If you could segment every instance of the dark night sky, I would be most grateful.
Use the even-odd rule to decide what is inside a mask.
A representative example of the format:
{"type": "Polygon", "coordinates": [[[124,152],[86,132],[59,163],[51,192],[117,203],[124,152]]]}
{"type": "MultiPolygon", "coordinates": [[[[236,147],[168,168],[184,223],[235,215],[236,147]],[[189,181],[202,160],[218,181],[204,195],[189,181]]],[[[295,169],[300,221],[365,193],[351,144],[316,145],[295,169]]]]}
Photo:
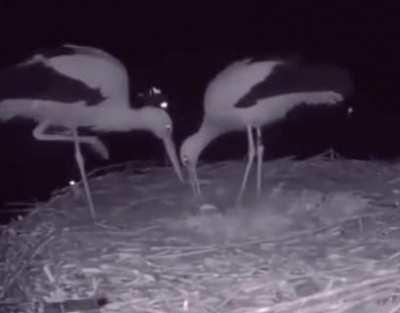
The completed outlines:
{"type": "MultiPolygon", "coordinates": [[[[352,121],[311,119],[313,123],[301,121],[290,121],[285,125],[272,130],[265,136],[271,157],[292,154],[309,155],[327,147],[324,134],[330,137],[340,151],[347,156],[362,158],[376,157],[397,158],[400,154],[400,143],[396,145],[395,135],[400,133],[400,109],[397,93],[400,83],[396,80],[400,70],[399,51],[400,32],[399,17],[400,5],[395,2],[376,1],[374,6],[364,1],[326,1],[273,1],[276,4],[260,5],[271,1],[248,2],[242,1],[234,5],[186,2],[185,7],[166,0],[164,4],[149,1],[138,5],[128,5],[131,1],[107,1],[108,5],[95,1],[66,1],[38,2],[1,1],[0,6],[0,34],[1,50],[0,67],[15,63],[29,56],[33,50],[68,42],[99,47],[111,52],[126,64],[130,73],[134,91],[155,82],[171,97],[178,141],[193,131],[201,120],[201,101],[206,83],[227,63],[244,56],[295,53],[315,62],[334,63],[348,68],[354,77],[357,91],[352,101],[357,111],[352,121]]],[[[0,158],[3,178],[0,199],[14,200],[42,198],[53,186],[78,175],[72,160],[72,146],[33,142],[30,134],[33,124],[25,123],[21,125],[1,125],[0,139],[4,142],[0,158]],[[35,183],[38,176],[48,178],[48,183],[35,183]]],[[[105,138],[115,162],[163,154],[161,145],[149,135],[132,134],[120,136],[111,135],[105,138]],[[137,151],[149,138],[151,143],[145,151],[137,151]]],[[[246,150],[245,136],[233,135],[220,140],[220,145],[224,145],[224,152],[218,151],[218,142],[209,148],[207,154],[210,158],[240,157],[246,150]]],[[[104,164],[87,152],[90,168],[104,164]]]]}

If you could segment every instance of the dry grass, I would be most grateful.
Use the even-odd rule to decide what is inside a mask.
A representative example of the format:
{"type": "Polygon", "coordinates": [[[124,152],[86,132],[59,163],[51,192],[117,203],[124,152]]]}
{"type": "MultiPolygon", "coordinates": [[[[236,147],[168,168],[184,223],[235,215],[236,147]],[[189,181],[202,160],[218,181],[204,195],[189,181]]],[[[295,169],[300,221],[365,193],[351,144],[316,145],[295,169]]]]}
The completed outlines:
{"type": "Polygon", "coordinates": [[[234,162],[204,167],[201,171],[209,201],[218,209],[213,211],[196,211],[196,204],[191,197],[189,188],[172,182],[171,173],[161,168],[153,168],[134,176],[132,168],[92,178],[91,184],[102,220],[92,224],[83,217],[88,214],[83,201],[67,189],[56,192],[48,203],[39,204],[28,216],[2,228],[0,244],[0,312],[61,312],[61,304],[65,311],[84,311],[101,306],[101,312],[171,312],[318,313],[389,313],[400,312],[398,263],[400,256],[400,215],[395,206],[396,198],[382,197],[395,189],[392,171],[381,165],[364,166],[358,163],[345,165],[356,170],[351,184],[345,179],[336,181],[333,174],[325,177],[318,171],[328,168],[337,175],[337,164],[314,160],[299,162],[281,160],[272,165],[267,174],[272,183],[260,201],[251,201],[237,211],[228,201],[235,189],[223,181],[232,181],[226,173],[236,175],[234,162]],[[355,183],[357,174],[363,176],[362,181],[374,179],[390,182],[378,190],[372,183],[374,193],[355,183]],[[300,177],[305,180],[295,186],[289,186],[300,177]],[[315,188],[310,187],[313,174],[315,188]],[[149,196],[148,189],[154,190],[153,196],[149,196]],[[220,174],[212,181],[212,175],[220,174]]]}

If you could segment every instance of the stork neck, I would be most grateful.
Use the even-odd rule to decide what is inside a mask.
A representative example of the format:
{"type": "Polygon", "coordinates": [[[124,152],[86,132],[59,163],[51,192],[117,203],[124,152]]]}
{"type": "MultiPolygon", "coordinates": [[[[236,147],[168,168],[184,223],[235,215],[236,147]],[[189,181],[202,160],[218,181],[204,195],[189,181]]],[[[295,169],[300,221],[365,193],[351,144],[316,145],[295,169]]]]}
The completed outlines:
{"type": "Polygon", "coordinates": [[[194,134],[191,139],[193,144],[194,154],[193,153],[194,158],[194,162],[197,163],[199,157],[202,152],[210,143],[218,137],[225,133],[225,130],[210,123],[205,122],[201,126],[197,133],[194,134]]]}

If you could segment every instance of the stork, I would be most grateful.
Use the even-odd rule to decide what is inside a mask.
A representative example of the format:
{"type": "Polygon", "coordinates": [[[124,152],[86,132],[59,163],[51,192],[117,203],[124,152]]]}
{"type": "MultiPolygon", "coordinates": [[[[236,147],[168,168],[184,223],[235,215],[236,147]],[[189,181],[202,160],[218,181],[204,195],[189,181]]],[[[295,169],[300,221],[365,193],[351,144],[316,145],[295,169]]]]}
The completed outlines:
{"type": "Polygon", "coordinates": [[[25,61],[5,69],[0,74],[0,120],[5,121],[19,117],[33,120],[39,124],[33,129],[33,137],[38,140],[49,141],[75,141],[75,157],[79,167],[91,210],[94,213],[94,207],[91,198],[79,144],[87,144],[105,159],[109,159],[109,153],[106,147],[97,136],[79,136],[78,132],[81,127],[97,132],[126,132],[134,130],[143,130],[151,132],[162,141],[178,178],[183,181],[182,175],[172,136],[173,127],[172,120],[164,108],[166,104],[160,89],[153,88],[148,94],[141,95],[144,106],[140,108],[131,108],[129,88],[129,78],[125,66],[116,58],[103,50],[91,47],[66,44],[54,49],[44,50],[34,55],[25,61]],[[63,129],[55,134],[48,131],[55,127],[63,129]],[[159,104],[162,108],[154,105],[159,104]]]}
{"type": "Polygon", "coordinates": [[[249,58],[234,62],[221,71],[207,86],[204,97],[204,117],[199,130],[184,140],[180,150],[180,159],[186,168],[195,196],[202,196],[196,169],[199,156],[212,141],[222,135],[232,131],[247,130],[248,159],[237,200],[240,204],[245,190],[249,174],[255,158],[257,159],[257,195],[261,195],[262,166],[264,150],[262,138],[262,127],[284,118],[289,111],[302,104],[309,105],[338,105],[352,92],[352,82],[346,70],[331,65],[313,65],[287,59],[278,59],[256,60],[249,58]]]}

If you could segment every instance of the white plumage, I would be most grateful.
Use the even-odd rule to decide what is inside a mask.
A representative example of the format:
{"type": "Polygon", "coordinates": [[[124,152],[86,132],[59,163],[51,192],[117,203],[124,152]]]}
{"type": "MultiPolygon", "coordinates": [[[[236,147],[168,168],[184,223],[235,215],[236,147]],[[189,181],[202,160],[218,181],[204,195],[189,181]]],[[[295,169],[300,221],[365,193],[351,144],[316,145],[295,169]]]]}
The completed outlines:
{"type": "MultiPolygon", "coordinates": [[[[166,111],[162,108],[155,106],[155,97],[160,98],[160,90],[142,96],[145,105],[141,108],[131,108],[129,89],[129,80],[126,68],[118,59],[106,52],[96,48],[67,44],[56,49],[46,50],[21,63],[4,70],[0,75],[0,120],[6,121],[18,117],[26,118],[35,120],[38,124],[33,131],[33,135],[37,140],[54,141],[75,141],[75,150],[80,154],[79,143],[88,144],[104,158],[109,158],[109,152],[97,136],[78,136],[79,127],[83,127],[100,132],[142,130],[149,131],[162,140],[177,176],[182,181],[183,179],[172,136],[173,128],[172,120],[166,111]],[[66,130],[51,135],[48,131],[53,125],[66,130]]],[[[82,177],[85,181],[82,155],[76,155],[82,173],[82,177]]],[[[127,147],[128,150],[136,147],[127,147]]]]}
{"type": "MultiPolygon", "coordinates": [[[[132,108],[130,102],[128,73],[124,65],[117,59],[103,50],[95,48],[68,44],[54,50],[49,50],[42,54],[36,54],[31,58],[3,72],[12,76],[11,83],[17,85],[19,81],[23,81],[23,85],[38,85],[35,91],[30,86],[27,91],[19,93],[18,86],[13,86],[9,89],[14,90],[9,96],[6,92],[0,93],[0,120],[8,120],[15,117],[20,117],[33,119],[39,123],[33,133],[37,140],[73,141],[72,136],[65,134],[50,135],[45,133],[49,126],[61,126],[69,130],[73,128],[86,127],[94,131],[104,132],[117,131],[146,130],[151,132],[163,141],[177,175],[182,181],[182,177],[172,137],[172,121],[167,112],[163,109],[151,106],[145,106],[139,109],[132,108]],[[18,77],[18,74],[24,74],[28,77],[18,77]],[[29,76],[33,71],[34,77],[29,76]]],[[[104,158],[109,158],[108,148],[95,136],[81,136],[78,141],[88,144],[104,158]]],[[[2,89],[7,89],[8,78],[6,76],[2,89]]],[[[150,103],[152,94],[147,99],[150,103]]]]}
{"type": "MultiPolygon", "coordinates": [[[[92,47],[69,44],[65,44],[58,48],[61,53],[47,56],[45,54],[37,54],[25,61],[19,64],[19,66],[25,66],[37,63],[41,63],[71,78],[82,82],[89,87],[94,89],[98,89],[104,97],[104,102],[99,103],[99,105],[106,105],[110,100],[113,106],[129,107],[130,97],[129,90],[129,78],[127,70],[123,63],[112,55],[103,50],[92,47]]],[[[50,49],[44,52],[52,52],[50,49]]]]}
{"type": "Polygon", "coordinates": [[[204,117],[199,130],[184,141],[180,150],[180,156],[182,163],[186,166],[195,195],[200,196],[201,192],[196,169],[198,158],[211,141],[228,132],[246,129],[248,140],[248,160],[237,201],[241,200],[254,159],[257,155],[257,193],[261,194],[261,168],[264,150],[262,139],[261,127],[283,118],[292,109],[300,104],[317,105],[335,105],[342,102],[352,89],[352,84],[349,76],[346,71],[336,67],[317,65],[307,65],[282,59],[258,61],[250,59],[244,59],[231,64],[219,73],[207,86],[204,97],[204,117]]]}

